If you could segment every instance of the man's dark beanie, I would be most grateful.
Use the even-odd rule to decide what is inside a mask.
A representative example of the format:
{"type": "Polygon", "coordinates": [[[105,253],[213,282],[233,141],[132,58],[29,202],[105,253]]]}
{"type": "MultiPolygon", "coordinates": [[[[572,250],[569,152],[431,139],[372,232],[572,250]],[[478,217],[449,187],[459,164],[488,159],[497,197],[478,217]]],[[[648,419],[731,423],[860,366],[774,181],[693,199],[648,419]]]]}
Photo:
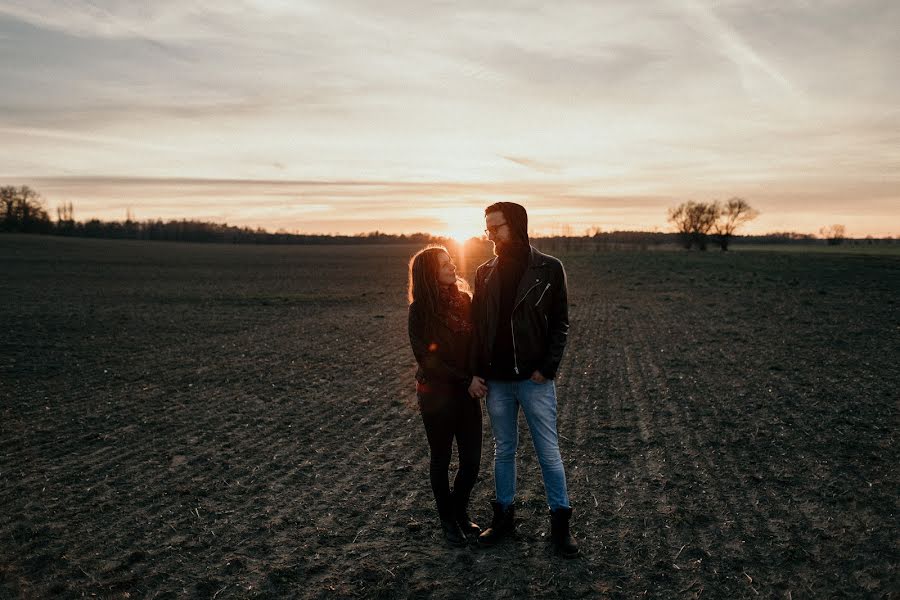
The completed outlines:
{"type": "Polygon", "coordinates": [[[516,203],[510,202],[499,202],[488,206],[485,210],[485,215],[492,212],[501,211],[510,230],[513,238],[525,243],[529,243],[528,230],[528,220],[526,208],[516,203]]]}

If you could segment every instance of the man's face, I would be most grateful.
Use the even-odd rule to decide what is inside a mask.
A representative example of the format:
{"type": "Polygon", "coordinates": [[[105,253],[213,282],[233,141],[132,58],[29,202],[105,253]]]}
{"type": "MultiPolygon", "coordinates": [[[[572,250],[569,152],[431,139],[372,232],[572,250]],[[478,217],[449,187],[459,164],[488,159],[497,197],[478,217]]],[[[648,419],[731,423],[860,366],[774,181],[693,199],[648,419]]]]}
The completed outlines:
{"type": "Polygon", "coordinates": [[[502,246],[512,241],[511,231],[509,226],[506,222],[504,214],[500,211],[494,211],[485,216],[486,229],[488,237],[493,243],[496,252],[498,246],[502,246]]]}

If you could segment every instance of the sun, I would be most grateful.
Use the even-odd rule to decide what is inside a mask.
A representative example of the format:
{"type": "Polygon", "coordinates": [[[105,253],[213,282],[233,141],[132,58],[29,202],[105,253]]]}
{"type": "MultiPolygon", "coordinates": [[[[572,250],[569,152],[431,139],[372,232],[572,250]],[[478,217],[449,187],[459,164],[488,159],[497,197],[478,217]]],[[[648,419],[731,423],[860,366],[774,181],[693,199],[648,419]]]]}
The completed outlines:
{"type": "Polygon", "coordinates": [[[461,244],[473,237],[480,237],[483,233],[484,224],[483,219],[483,212],[477,207],[468,208],[464,207],[459,207],[442,210],[439,218],[446,225],[438,234],[451,238],[461,244]]]}

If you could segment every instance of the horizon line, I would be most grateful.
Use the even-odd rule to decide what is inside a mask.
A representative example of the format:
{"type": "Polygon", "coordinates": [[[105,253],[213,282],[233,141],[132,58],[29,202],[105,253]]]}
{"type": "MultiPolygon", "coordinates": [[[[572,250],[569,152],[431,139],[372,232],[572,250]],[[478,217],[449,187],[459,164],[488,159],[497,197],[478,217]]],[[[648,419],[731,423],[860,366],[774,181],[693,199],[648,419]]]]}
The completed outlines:
{"type": "MultiPolygon", "coordinates": [[[[881,207],[852,215],[843,210],[800,210],[785,206],[779,197],[797,194],[779,186],[736,186],[733,191],[693,189],[679,191],[676,183],[668,191],[636,190],[595,190],[591,181],[575,180],[512,178],[483,181],[421,178],[414,180],[325,178],[321,179],[190,177],[70,174],[11,177],[0,175],[0,179],[31,187],[45,200],[48,210],[72,200],[82,217],[115,220],[115,212],[133,210],[158,219],[200,220],[213,223],[237,222],[241,226],[273,231],[302,231],[307,227],[316,234],[365,235],[371,223],[357,216],[361,209],[371,210],[370,216],[389,219],[380,224],[395,235],[441,230],[443,237],[454,237],[448,217],[476,232],[481,209],[498,201],[515,201],[527,207],[539,237],[568,237],[562,232],[600,227],[610,231],[669,232],[665,211],[685,201],[709,202],[734,196],[748,199],[765,217],[749,227],[753,235],[768,235],[772,232],[790,232],[816,236],[821,227],[842,222],[859,238],[897,238],[900,234],[885,227],[887,215],[881,207]]],[[[819,196],[814,193],[806,193],[810,202],[819,196]]]]}
{"type": "MultiPolygon", "coordinates": [[[[104,224],[125,224],[129,223],[142,224],[160,222],[164,224],[171,223],[188,223],[226,227],[255,232],[260,230],[267,235],[283,235],[330,238],[353,238],[382,236],[398,238],[403,237],[426,236],[432,239],[459,243],[480,242],[490,242],[486,236],[473,236],[463,239],[427,231],[402,231],[393,233],[379,230],[361,231],[352,233],[291,231],[285,230],[271,230],[265,227],[255,227],[240,225],[231,225],[227,222],[206,221],[194,219],[161,218],[137,220],[103,220],[96,217],[85,221],[74,221],[75,224],[84,224],[94,221],[104,224]]],[[[549,234],[533,231],[528,233],[529,239],[582,239],[616,234],[669,235],[680,235],[678,231],[664,231],[640,229],[616,229],[612,230],[601,230],[591,234],[549,234]]],[[[827,240],[817,232],[807,232],[791,230],[776,231],[761,233],[731,233],[732,238],[749,238],[782,237],[786,235],[805,236],[806,239],[827,240]]],[[[846,236],[844,240],[900,240],[900,238],[893,235],[877,236],[869,234],[862,236],[846,236]]],[[[706,233],[710,238],[715,237],[715,233],[706,233]]],[[[51,219],[52,224],[60,221],[51,219]]],[[[2,232],[6,233],[23,233],[21,232],[2,232]]]]}

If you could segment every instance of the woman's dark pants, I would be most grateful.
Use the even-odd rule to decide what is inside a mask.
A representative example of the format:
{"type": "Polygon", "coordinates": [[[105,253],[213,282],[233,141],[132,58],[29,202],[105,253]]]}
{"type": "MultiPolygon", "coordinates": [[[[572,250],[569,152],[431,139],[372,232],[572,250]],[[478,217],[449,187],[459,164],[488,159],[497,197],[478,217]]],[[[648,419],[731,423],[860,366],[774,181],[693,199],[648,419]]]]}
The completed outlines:
{"type": "Polygon", "coordinates": [[[482,442],[482,412],[480,400],[471,398],[463,387],[431,386],[425,390],[419,389],[418,401],[430,449],[430,481],[441,519],[452,519],[465,512],[471,491],[477,478],[480,465],[482,442]],[[459,457],[459,467],[455,476],[452,495],[448,480],[448,475],[454,437],[456,441],[459,457]]]}

